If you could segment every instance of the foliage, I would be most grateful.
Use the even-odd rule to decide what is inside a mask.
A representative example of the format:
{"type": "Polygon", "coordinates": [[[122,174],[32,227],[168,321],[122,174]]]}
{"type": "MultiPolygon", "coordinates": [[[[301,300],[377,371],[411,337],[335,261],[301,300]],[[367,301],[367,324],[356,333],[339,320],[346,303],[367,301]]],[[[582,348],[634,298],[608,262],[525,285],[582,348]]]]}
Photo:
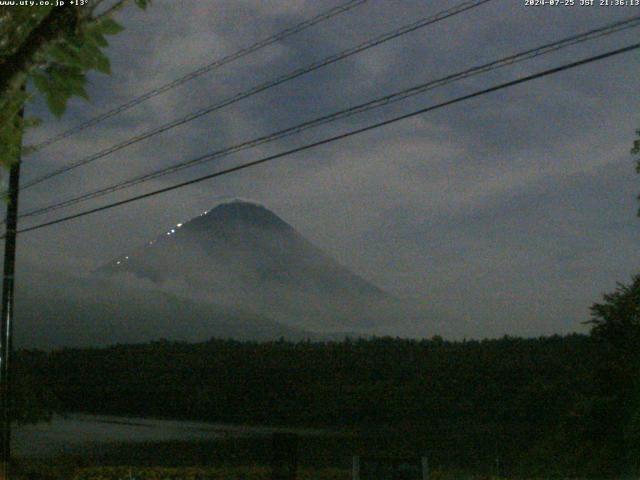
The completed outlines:
{"type": "Polygon", "coordinates": [[[593,372],[590,381],[590,387],[581,392],[567,416],[560,421],[554,435],[547,438],[529,458],[530,463],[537,466],[540,473],[552,465],[559,471],[572,475],[585,475],[616,478],[640,474],[640,354],[638,348],[640,341],[640,275],[635,275],[629,285],[619,284],[615,291],[604,295],[602,301],[591,306],[592,319],[588,323],[592,325],[591,336],[594,342],[593,372]],[[570,450],[571,454],[559,459],[557,452],[570,450]]]}
{"type": "Polygon", "coordinates": [[[603,420],[604,444],[612,448],[607,458],[617,460],[620,465],[626,465],[630,472],[621,473],[640,473],[640,450],[637,443],[640,438],[640,348],[640,275],[635,275],[629,285],[619,284],[614,292],[604,295],[603,302],[592,305],[592,336],[604,345],[606,353],[596,372],[597,400],[607,413],[603,420]]]}
{"type": "MultiPolygon", "coordinates": [[[[451,342],[440,339],[419,341],[385,338],[324,343],[279,341],[262,343],[215,340],[198,344],[165,341],[146,344],[55,351],[46,356],[47,384],[65,411],[134,416],[193,419],[225,423],[330,427],[356,431],[366,449],[400,452],[416,449],[429,452],[436,465],[492,473],[497,455],[505,469],[515,472],[534,448],[556,434],[559,423],[569,416],[579,400],[591,396],[592,374],[598,362],[597,342],[582,335],[533,339],[505,338],[498,340],[451,342]]],[[[558,452],[559,457],[572,455],[565,447],[558,452]]]]}
{"type": "MultiPolygon", "coordinates": [[[[95,0],[84,6],[73,6],[68,1],[66,6],[0,7],[0,165],[8,167],[19,158],[22,133],[24,128],[36,124],[32,119],[23,120],[21,112],[26,102],[35,95],[25,92],[26,85],[31,82],[39,93],[45,97],[49,110],[58,117],[64,113],[68,101],[73,95],[88,99],[86,73],[93,69],[106,74],[110,73],[110,62],[104,51],[108,46],[107,36],[119,33],[123,28],[112,18],[112,14],[125,4],[126,0],[118,1],[105,11],[97,12],[102,1],[95,0]]],[[[140,8],[146,8],[150,0],[134,0],[140,8]]]]}
{"type": "MultiPolygon", "coordinates": [[[[375,452],[402,455],[417,451],[428,453],[434,468],[495,474],[498,456],[501,471],[512,475],[618,477],[638,469],[640,382],[634,336],[633,304],[638,285],[638,276],[630,286],[621,286],[593,307],[593,335],[554,336],[535,339],[505,338],[493,340],[452,342],[437,338],[428,341],[384,338],[338,342],[244,342],[216,339],[196,344],[165,341],[100,348],[66,349],[39,355],[29,368],[48,373],[42,380],[62,411],[148,417],[189,419],[238,424],[305,426],[336,429],[340,436],[330,440],[305,440],[305,451],[312,452],[302,463],[319,469],[331,465],[346,469],[344,464],[322,462],[349,452],[375,452]]],[[[180,444],[125,449],[124,465],[156,449],[173,462],[180,451],[184,461],[214,450],[220,458],[243,457],[251,463],[263,464],[267,452],[264,445],[234,441],[233,445],[192,447],[180,444]]]]}
{"type": "Polygon", "coordinates": [[[51,396],[53,392],[46,387],[46,353],[38,351],[24,350],[17,352],[15,359],[16,367],[12,373],[13,379],[12,385],[13,399],[12,405],[13,409],[12,417],[16,423],[21,424],[35,423],[50,420],[54,410],[59,409],[55,398],[51,396]]]}
{"type": "Polygon", "coordinates": [[[592,335],[605,341],[617,350],[633,356],[638,353],[637,345],[640,340],[640,275],[635,275],[630,285],[618,284],[617,288],[613,293],[605,294],[602,303],[596,303],[591,308],[592,318],[588,323],[593,324],[592,335]]]}

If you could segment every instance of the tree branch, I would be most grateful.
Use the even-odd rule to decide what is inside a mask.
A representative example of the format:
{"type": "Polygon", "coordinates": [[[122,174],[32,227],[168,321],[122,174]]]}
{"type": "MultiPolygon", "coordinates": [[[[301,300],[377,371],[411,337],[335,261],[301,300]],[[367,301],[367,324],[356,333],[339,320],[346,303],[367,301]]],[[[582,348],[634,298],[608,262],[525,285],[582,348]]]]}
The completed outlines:
{"type": "Polygon", "coordinates": [[[4,59],[0,66],[0,96],[20,86],[21,75],[26,73],[34,65],[36,54],[44,47],[52,42],[61,38],[66,35],[70,35],[74,33],[78,24],[78,10],[72,6],[61,8],[53,8],[38,26],[34,28],[25,40],[14,53],[4,59]]]}

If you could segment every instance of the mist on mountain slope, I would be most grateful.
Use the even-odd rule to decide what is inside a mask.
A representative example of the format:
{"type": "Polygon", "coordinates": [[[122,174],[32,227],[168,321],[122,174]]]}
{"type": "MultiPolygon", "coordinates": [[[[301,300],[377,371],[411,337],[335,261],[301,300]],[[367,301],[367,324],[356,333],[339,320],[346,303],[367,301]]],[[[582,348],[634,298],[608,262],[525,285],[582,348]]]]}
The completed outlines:
{"type": "Polygon", "coordinates": [[[18,345],[47,348],[150,341],[165,338],[170,340],[203,341],[213,337],[243,340],[306,339],[336,339],[352,336],[388,335],[410,337],[444,336],[450,338],[494,336],[499,333],[480,325],[463,324],[432,308],[426,298],[420,301],[394,298],[336,261],[301,235],[290,225],[265,207],[247,201],[232,201],[218,206],[189,221],[173,226],[144,245],[127,253],[92,272],[56,272],[27,269],[22,273],[16,295],[16,337],[18,345]]]}
{"type": "Polygon", "coordinates": [[[273,340],[283,337],[291,340],[320,339],[314,333],[284,325],[267,317],[243,310],[185,298],[168,291],[156,290],[150,283],[133,278],[104,279],[93,276],[73,276],[60,272],[32,271],[22,277],[16,292],[15,317],[15,338],[17,347],[42,348],[101,346],[119,343],[136,343],[163,339],[194,342],[207,340],[212,337],[242,340],[273,340]]]}
{"type": "Polygon", "coordinates": [[[384,322],[379,312],[396,303],[396,299],[340,264],[297,232],[294,228],[268,209],[260,205],[244,201],[234,201],[222,204],[183,224],[178,224],[141,247],[120,257],[98,269],[98,273],[110,278],[129,275],[152,282],[155,286],[191,298],[246,309],[269,316],[289,325],[319,331],[333,331],[343,329],[367,329],[384,322]]]}
{"type": "Polygon", "coordinates": [[[393,308],[379,309],[373,313],[381,320],[377,327],[354,329],[342,327],[312,330],[281,322],[277,318],[255,313],[256,305],[245,304],[244,309],[221,303],[216,304],[202,296],[198,298],[184,296],[187,286],[167,283],[160,286],[129,274],[120,274],[113,278],[96,277],[90,274],[83,275],[28,269],[19,277],[15,309],[15,342],[18,347],[50,349],[64,347],[100,346],[122,343],[146,342],[162,339],[194,342],[205,341],[213,337],[241,340],[265,341],[283,338],[290,340],[339,340],[347,336],[353,338],[375,335],[386,335],[408,337],[430,337],[437,334],[450,338],[459,338],[463,336],[487,336],[480,330],[461,329],[459,324],[445,320],[445,316],[417,303],[397,302],[393,308]]]}

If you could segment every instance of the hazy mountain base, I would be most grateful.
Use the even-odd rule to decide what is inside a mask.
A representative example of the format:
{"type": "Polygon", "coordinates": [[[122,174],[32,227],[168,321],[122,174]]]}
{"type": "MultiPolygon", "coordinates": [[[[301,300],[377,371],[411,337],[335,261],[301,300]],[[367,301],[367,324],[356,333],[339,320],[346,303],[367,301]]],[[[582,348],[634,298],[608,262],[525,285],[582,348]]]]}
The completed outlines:
{"type": "MultiPolygon", "coordinates": [[[[304,339],[323,340],[365,337],[390,330],[416,335],[435,333],[451,337],[466,329],[452,322],[441,322],[442,316],[429,311],[426,307],[397,300],[384,300],[368,306],[371,317],[376,317],[377,327],[355,329],[332,321],[322,329],[312,330],[298,326],[321,323],[326,311],[316,310],[315,318],[309,313],[313,300],[300,295],[289,302],[290,310],[286,314],[283,308],[260,312],[247,308],[238,308],[239,300],[221,296],[226,303],[213,303],[209,296],[187,291],[177,285],[161,285],[129,275],[119,275],[112,277],[79,276],[61,272],[45,272],[32,269],[21,272],[16,294],[15,340],[18,347],[49,349],[67,347],[105,346],[120,343],[135,343],[161,339],[195,342],[207,340],[212,337],[242,340],[275,340],[281,338],[295,341],[304,339]],[[303,310],[308,315],[299,322],[295,312],[303,310]],[[277,315],[275,320],[269,313],[277,315]]],[[[262,308],[247,301],[247,307],[262,308]]],[[[278,298],[283,299],[287,294],[283,292],[278,298]]],[[[351,308],[346,304],[344,314],[351,308]]]]}
{"type": "Polygon", "coordinates": [[[186,341],[201,341],[214,335],[224,338],[233,338],[241,340],[271,340],[283,337],[294,340],[310,338],[317,339],[321,336],[304,330],[286,326],[271,319],[235,308],[195,301],[150,288],[142,282],[131,283],[121,282],[106,279],[74,277],[62,274],[35,273],[24,280],[16,295],[15,339],[19,347],[49,349],[63,347],[82,347],[141,342],[161,338],[186,341]]]}

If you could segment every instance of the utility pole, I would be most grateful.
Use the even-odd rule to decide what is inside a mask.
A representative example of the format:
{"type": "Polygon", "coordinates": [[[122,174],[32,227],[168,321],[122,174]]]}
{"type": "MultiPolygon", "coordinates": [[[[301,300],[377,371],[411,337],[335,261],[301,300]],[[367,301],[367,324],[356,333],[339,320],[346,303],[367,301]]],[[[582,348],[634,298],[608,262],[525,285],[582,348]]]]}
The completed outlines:
{"type": "MultiPolygon", "coordinates": [[[[0,350],[0,480],[7,480],[9,476],[9,466],[11,451],[10,447],[11,437],[11,362],[14,304],[14,280],[19,183],[22,137],[21,132],[19,140],[18,155],[10,168],[5,239],[4,266],[2,289],[2,304],[0,324],[0,333],[1,337],[0,350]]],[[[19,113],[19,122],[22,124],[24,110],[19,113]]],[[[20,130],[22,133],[22,125],[20,125],[20,130]]]]}

